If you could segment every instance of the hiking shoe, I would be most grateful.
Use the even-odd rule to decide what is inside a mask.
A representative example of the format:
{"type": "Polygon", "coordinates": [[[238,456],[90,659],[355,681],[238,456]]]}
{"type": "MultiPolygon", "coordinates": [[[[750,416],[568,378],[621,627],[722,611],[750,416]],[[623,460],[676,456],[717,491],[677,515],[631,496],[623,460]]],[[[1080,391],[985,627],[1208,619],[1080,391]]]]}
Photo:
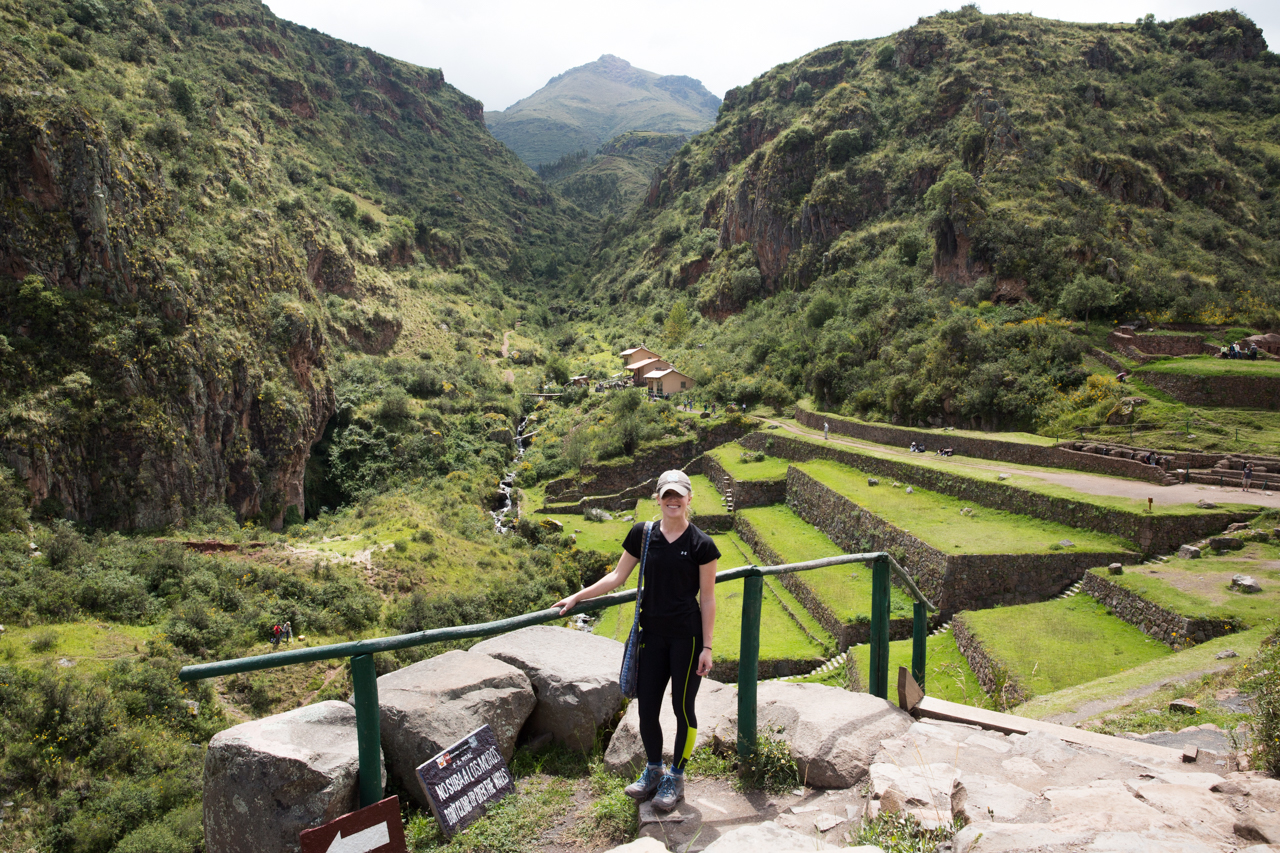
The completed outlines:
{"type": "Polygon", "coordinates": [[[663,775],[657,787],[657,792],[652,801],[653,807],[664,812],[670,812],[684,796],[684,786],[685,782],[683,774],[668,774],[663,775]]]}
{"type": "Polygon", "coordinates": [[[661,781],[664,777],[664,773],[661,767],[657,768],[646,766],[639,778],[624,789],[626,795],[640,802],[648,800],[659,787],[661,781]]]}

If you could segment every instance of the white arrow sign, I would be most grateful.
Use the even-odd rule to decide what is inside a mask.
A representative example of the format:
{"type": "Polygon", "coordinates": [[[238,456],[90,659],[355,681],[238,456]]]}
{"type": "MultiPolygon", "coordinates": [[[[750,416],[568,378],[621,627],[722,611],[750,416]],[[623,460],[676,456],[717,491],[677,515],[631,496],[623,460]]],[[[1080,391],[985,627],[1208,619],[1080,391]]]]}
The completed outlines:
{"type": "Polygon", "coordinates": [[[367,853],[390,843],[388,824],[384,822],[360,831],[344,838],[340,830],[327,849],[327,853],[367,853]]]}

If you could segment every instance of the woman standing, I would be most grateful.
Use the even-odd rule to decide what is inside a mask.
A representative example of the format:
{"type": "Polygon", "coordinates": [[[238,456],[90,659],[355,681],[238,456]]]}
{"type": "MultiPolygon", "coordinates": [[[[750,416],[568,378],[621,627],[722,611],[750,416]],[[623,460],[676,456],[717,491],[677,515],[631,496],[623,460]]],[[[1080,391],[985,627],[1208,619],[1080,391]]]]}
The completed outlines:
{"type": "MultiPolygon", "coordinates": [[[[652,527],[646,560],[640,618],[642,637],[638,675],[639,728],[648,763],[639,778],[625,789],[628,796],[640,801],[653,797],[653,806],[666,812],[674,808],[684,794],[684,770],[696,740],[697,725],[694,704],[700,681],[711,670],[715,607],[715,576],[720,553],[710,537],[688,521],[692,489],[688,475],[673,469],[659,476],[656,491],[662,519],[652,527]],[[672,688],[672,704],[677,722],[671,769],[664,773],[662,758],[663,737],[659,721],[662,698],[669,682],[672,688]]],[[[582,601],[612,591],[623,584],[644,554],[645,523],[636,523],[628,533],[616,568],[597,582],[554,605],[564,613],[582,601]]]]}

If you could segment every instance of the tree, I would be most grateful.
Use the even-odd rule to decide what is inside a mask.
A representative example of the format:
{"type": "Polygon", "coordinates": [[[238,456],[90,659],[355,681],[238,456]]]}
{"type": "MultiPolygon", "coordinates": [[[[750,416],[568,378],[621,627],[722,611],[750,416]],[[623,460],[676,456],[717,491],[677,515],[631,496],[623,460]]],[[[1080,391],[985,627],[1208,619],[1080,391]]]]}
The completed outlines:
{"type": "Polygon", "coordinates": [[[1114,284],[1106,279],[1098,276],[1087,276],[1083,273],[1078,273],[1075,277],[1063,290],[1059,299],[1059,308],[1066,313],[1076,317],[1082,314],[1087,326],[1091,310],[1104,310],[1115,306],[1123,297],[1128,290],[1122,285],[1114,284]]]}
{"type": "Polygon", "coordinates": [[[687,335],[691,328],[691,320],[685,300],[680,300],[672,307],[665,320],[663,336],[664,343],[671,345],[679,344],[687,335]]]}

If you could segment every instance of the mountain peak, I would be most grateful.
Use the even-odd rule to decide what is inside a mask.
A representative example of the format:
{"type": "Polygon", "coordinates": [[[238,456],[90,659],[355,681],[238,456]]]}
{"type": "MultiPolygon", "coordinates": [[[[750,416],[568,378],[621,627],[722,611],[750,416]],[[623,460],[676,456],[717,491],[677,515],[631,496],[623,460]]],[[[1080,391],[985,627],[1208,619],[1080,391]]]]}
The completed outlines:
{"type": "Polygon", "coordinates": [[[552,78],[543,88],[502,111],[486,112],[486,122],[494,136],[509,146],[520,158],[533,167],[556,162],[566,155],[584,150],[593,151],[620,134],[635,130],[691,136],[713,125],[721,102],[695,78],[681,75],[662,75],[636,67],[621,57],[606,53],[596,60],[568,70],[552,78]]]}

